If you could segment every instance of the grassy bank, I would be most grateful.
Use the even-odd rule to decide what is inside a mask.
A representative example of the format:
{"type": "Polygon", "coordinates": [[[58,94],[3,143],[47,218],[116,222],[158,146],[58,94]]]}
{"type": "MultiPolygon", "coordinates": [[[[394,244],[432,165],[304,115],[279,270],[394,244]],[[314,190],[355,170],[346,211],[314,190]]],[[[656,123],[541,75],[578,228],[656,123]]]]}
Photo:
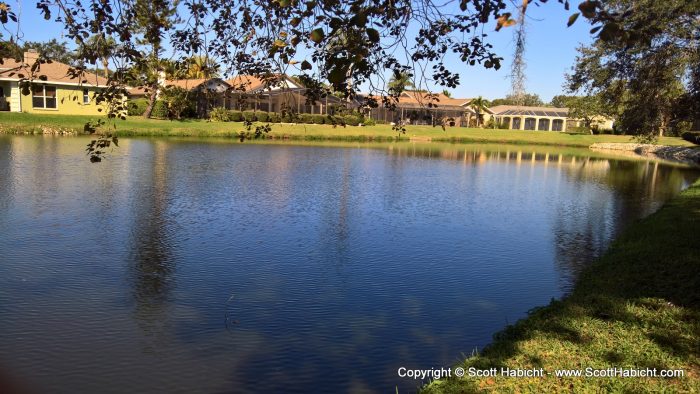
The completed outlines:
{"type": "Polygon", "coordinates": [[[495,335],[494,342],[477,355],[467,359],[459,367],[484,369],[506,367],[524,369],[541,368],[552,373],[541,378],[513,378],[497,377],[449,379],[436,381],[424,388],[423,393],[449,393],[482,391],[513,392],[699,392],[700,385],[700,181],[668,203],[659,211],[633,225],[614,243],[606,254],[583,273],[571,295],[560,301],[554,301],[548,306],[534,310],[529,316],[495,335]],[[686,375],[682,378],[558,378],[553,375],[556,369],[587,369],[629,368],[682,369],[686,375]]]}
{"type": "MultiPolygon", "coordinates": [[[[596,142],[630,142],[631,138],[627,136],[601,135],[597,136],[551,132],[496,130],[457,128],[449,128],[443,131],[440,127],[420,126],[408,126],[406,134],[399,134],[388,125],[381,125],[362,127],[333,127],[328,125],[274,124],[268,138],[283,139],[307,140],[364,141],[386,141],[415,139],[428,141],[498,143],[540,145],[552,145],[578,147],[587,147],[596,142]]],[[[167,136],[190,137],[236,137],[239,131],[244,129],[242,123],[223,123],[198,120],[173,121],[161,120],[148,120],[140,118],[130,118],[124,121],[119,120],[115,123],[120,136],[167,136]]],[[[47,126],[53,129],[71,130],[81,132],[85,123],[93,118],[86,116],[76,116],[49,114],[45,115],[13,113],[0,113],[0,132],[19,133],[42,133],[42,129],[47,126]]],[[[665,137],[658,142],[665,145],[690,145],[690,143],[679,138],[665,137]]]]}

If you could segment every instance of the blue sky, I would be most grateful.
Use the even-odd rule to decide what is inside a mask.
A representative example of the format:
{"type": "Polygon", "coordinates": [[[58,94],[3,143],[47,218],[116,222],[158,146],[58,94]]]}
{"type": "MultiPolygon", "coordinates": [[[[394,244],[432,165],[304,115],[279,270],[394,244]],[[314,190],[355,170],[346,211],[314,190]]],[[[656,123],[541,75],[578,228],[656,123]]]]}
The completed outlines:
{"type": "MultiPolygon", "coordinates": [[[[561,94],[564,75],[572,67],[576,54],[576,48],[582,43],[587,44],[592,41],[589,31],[591,26],[581,17],[573,26],[567,28],[566,24],[569,16],[574,11],[566,11],[562,5],[554,1],[539,6],[531,5],[528,10],[527,29],[526,69],[527,81],[526,85],[528,92],[539,94],[544,101],[549,101],[554,95],[561,94]]],[[[493,31],[494,24],[485,29],[489,35],[489,40],[494,46],[495,51],[504,58],[501,69],[497,71],[479,66],[468,66],[456,61],[451,64],[452,68],[460,72],[461,85],[452,91],[454,97],[474,97],[480,95],[489,99],[503,97],[510,91],[509,72],[514,48],[513,39],[513,27],[503,29],[499,32],[493,31]]],[[[25,3],[20,16],[24,35],[23,40],[36,41],[45,41],[52,38],[63,39],[60,25],[56,23],[48,23],[41,18],[38,11],[33,6],[33,2],[25,3]],[[28,26],[40,26],[42,29],[33,29],[28,26]]]]}

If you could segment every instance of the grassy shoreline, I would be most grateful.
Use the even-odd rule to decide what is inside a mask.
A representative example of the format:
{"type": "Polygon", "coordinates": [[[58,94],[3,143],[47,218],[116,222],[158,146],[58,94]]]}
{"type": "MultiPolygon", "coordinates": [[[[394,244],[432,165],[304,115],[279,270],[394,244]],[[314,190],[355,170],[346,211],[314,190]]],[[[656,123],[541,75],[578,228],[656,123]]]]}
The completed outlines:
{"type": "Polygon", "coordinates": [[[570,295],[547,306],[535,309],[525,318],[495,335],[494,341],[481,352],[460,363],[459,367],[485,370],[490,368],[535,369],[541,368],[553,374],[542,377],[510,378],[501,376],[453,378],[435,381],[423,388],[422,393],[511,392],[694,392],[700,391],[700,245],[698,235],[700,227],[700,180],[654,213],[631,226],[614,242],[606,254],[584,271],[570,295]],[[588,367],[597,369],[618,368],[632,368],[681,369],[686,375],[682,378],[596,378],[576,377],[560,378],[553,376],[556,369],[584,369],[588,367]]]}
{"type": "MultiPolygon", "coordinates": [[[[451,128],[443,131],[440,127],[420,126],[407,126],[406,134],[399,134],[388,125],[381,125],[362,127],[335,127],[327,125],[297,124],[272,124],[272,131],[265,137],[270,139],[346,141],[405,141],[409,140],[468,143],[493,143],[587,147],[596,142],[631,142],[631,136],[570,134],[554,132],[451,128]]],[[[129,118],[115,121],[116,130],[119,136],[215,137],[238,138],[238,132],[244,130],[242,123],[227,123],[198,120],[171,121],[165,120],[148,120],[140,118],[129,118]]],[[[58,134],[65,132],[82,133],[84,124],[97,117],[45,114],[0,113],[0,133],[43,134],[47,129],[58,134]]],[[[664,137],[659,140],[659,144],[668,145],[690,146],[690,142],[674,137],[664,137]]]]}

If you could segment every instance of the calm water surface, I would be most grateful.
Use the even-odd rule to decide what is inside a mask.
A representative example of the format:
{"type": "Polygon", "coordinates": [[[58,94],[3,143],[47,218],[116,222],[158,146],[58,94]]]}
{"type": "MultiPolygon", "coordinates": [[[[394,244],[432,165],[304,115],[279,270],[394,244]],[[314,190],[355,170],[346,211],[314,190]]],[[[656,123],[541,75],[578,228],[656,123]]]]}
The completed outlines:
{"type": "Polygon", "coordinates": [[[106,162],[91,166],[84,155],[85,138],[0,137],[0,366],[40,390],[54,393],[105,392],[389,392],[415,390],[418,382],[397,377],[398,367],[427,368],[446,366],[488,343],[494,332],[524,316],[527,311],[567,292],[580,269],[601,253],[623,226],[652,212],[699,176],[698,172],[652,162],[609,160],[548,148],[394,144],[367,148],[219,143],[157,139],[127,140],[106,162]]]}

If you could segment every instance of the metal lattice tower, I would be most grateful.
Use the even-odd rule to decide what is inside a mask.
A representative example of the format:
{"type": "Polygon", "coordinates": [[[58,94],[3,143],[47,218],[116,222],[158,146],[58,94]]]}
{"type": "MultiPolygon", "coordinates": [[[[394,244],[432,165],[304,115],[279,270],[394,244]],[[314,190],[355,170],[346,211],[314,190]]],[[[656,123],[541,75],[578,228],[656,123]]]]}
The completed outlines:
{"type": "Polygon", "coordinates": [[[523,105],[524,103],[526,77],[525,72],[526,66],[524,58],[526,33],[525,22],[525,18],[526,10],[529,0],[523,0],[522,6],[520,10],[517,22],[517,28],[514,35],[515,43],[515,51],[513,61],[511,67],[511,85],[512,95],[516,101],[516,105],[523,105]]]}

